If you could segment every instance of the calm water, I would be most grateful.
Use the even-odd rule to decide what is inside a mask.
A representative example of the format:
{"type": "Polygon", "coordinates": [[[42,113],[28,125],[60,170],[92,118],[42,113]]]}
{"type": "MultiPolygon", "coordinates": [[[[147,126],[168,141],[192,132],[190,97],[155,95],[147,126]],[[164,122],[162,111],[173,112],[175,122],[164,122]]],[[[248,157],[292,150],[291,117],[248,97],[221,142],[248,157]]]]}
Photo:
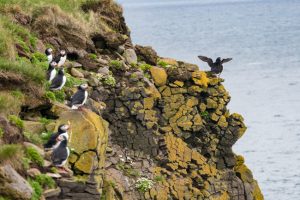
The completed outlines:
{"type": "Polygon", "coordinates": [[[237,0],[192,0],[188,1],[180,0],[118,0],[124,7],[127,22],[132,31],[132,35],[134,43],[153,46],[161,56],[171,57],[199,64],[201,69],[209,69],[195,57],[199,54],[215,57],[220,56],[227,57],[234,57],[233,61],[225,65],[225,70],[221,77],[226,79],[225,85],[230,92],[232,99],[230,106],[231,111],[241,113],[245,118],[248,130],[244,136],[234,147],[235,152],[245,156],[247,165],[250,167],[259,183],[267,200],[295,200],[300,199],[300,52],[300,0],[252,0],[247,1],[237,0]]]}

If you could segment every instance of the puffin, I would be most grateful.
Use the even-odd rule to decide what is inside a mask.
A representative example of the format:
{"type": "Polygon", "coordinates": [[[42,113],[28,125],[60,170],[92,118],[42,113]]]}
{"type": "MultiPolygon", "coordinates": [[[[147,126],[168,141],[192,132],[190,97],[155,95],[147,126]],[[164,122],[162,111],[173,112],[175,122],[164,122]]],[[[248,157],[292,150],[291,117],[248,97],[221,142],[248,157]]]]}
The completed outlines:
{"type": "Polygon", "coordinates": [[[57,148],[60,143],[59,138],[57,138],[61,135],[65,136],[68,140],[68,133],[67,131],[69,130],[70,126],[65,124],[63,124],[58,127],[58,131],[56,133],[52,134],[48,141],[44,145],[45,150],[52,150],[56,148],[57,148]]]}
{"type": "Polygon", "coordinates": [[[66,77],[64,73],[64,69],[62,68],[60,68],[57,74],[53,80],[52,81],[50,86],[50,90],[61,90],[64,85],[65,85],[66,81],[66,77]]]}
{"type": "Polygon", "coordinates": [[[77,109],[85,104],[88,96],[88,92],[87,91],[88,85],[85,83],[78,86],[78,89],[76,93],[71,97],[70,101],[70,105],[71,109],[77,109]]]}
{"type": "Polygon", "coordinates": [[[212,74],[216,74],[216,75],[220,76],[221,72],[222,74],[223,68],[223,64],[232,60],[232,58],[220,59],[222,58],[218,57],[215,62],[210,58],[203,56],[198,56],[199,59],[203,61],[208,63],[208,64],[211,69],[212,74]]]}
{"type": "Polygon", "coordinates": [[[47,48],[45,51],[46,57],[47,55],[48,63],[50,63],[53,59],[52,51],[54,51],[50,48],[47,48]]]}
{"type": "Polygon", "coordinates": [[[68,147],[67,148],[68,142],[68,138],[64,135],[60,135],[59,137],[58,135],[58,140],[60,140],[60,142],[57,148],[54,149],[51,156],[52,164],[57,167],[61,167],[63,168],[66,163],[68,158],[70,154],[70,151],[68,147]]]}
{"type": "Polygon", "coordinates": [[[65,50],[61,50],[58,56],[55,57],[54,60],[57,64],[59,68],[60,67],[63,66],[65,62],[67,57],[66,52],[65,50]]]}
{"type": "Polygon", "coordinates": [[[49,63],[49,67],[48,68],[46,76],[47,74],[47,80],[50,82],[53,80],[57,73],[56,69],[55,68],[57,65],[58,64],[54,61],[53,61],[49,63]]]}

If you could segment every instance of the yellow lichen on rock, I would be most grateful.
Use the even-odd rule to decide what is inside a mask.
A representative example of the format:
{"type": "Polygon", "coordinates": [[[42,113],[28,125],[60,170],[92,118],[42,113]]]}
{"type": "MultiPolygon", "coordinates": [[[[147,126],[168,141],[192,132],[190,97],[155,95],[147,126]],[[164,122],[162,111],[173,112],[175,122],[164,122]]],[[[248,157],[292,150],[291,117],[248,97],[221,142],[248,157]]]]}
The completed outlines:
{"type": "Polygon", "coordinates": [[[192,78],[195,84],[200,86],[207,87],[209,82],[209,79],[204,71],[196,71],[192,73],[192,78]]]}
{"type": "Polygon", "coordinates": [[[155,85],[160,86],[162,86],[166,84],[168,75],[167,74],[165,70],[165,69],[157,67],[152,67],[150,70],[152,77],[154,81],[155,85]]]}

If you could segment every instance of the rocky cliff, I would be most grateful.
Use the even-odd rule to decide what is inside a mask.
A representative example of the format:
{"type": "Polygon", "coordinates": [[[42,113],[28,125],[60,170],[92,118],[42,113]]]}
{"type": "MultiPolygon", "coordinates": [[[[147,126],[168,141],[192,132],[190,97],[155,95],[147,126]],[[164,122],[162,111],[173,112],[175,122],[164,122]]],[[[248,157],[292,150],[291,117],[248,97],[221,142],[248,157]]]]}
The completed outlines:
{"type": "Polygon", "coordinates": [[[137,199],[182,199],[262,200],[263,196],[251,172],[245,164],[242,156],[234,154],[231,147],[245,133],[246,128],[241,115],[229,112],[227,105],[231,97],[222,84],[223,80],[203,71],[196,65],[158,56],[152,48],[132,44],[129,31],[122,14],[122,8],[112,0],[74,1],[25,1],[1,2],[0,39],[0,105],[1,114],[0,123],[0,184],[0,199],[105,199],[109,200],[118,199],[132,200],[137,199]],[[70,173],[60,172],[50,167],[48,161],[49,156],[40,148],[46,134],[54,132],[61,123],[70,123],[72,128],[69,140],[71,152],[68,165],[70,173]],[[47,65],[43,51],[50,46],[56,49],[67,49],[68,61],[65,66],[68,80],[65,88],[60,92],[48,92],[48,85],[43,78],[47,65]],[[74,112],[64,105],[75,91],[75,86],[83,82],[89,83],[89,98],[84,110],[74,112]],[[40,154],[33,156],[32,147],[40,154]],[[56,183],[50,184],[53,179],[56,183]],[[15,179],[18,183],[12,184],[15,179]]]}

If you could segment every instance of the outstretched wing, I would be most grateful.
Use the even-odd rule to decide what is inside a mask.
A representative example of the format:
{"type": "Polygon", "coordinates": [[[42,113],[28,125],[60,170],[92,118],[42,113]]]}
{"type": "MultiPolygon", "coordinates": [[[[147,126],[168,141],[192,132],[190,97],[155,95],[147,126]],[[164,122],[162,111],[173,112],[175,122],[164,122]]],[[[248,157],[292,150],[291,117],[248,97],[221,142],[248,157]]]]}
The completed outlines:
{"type": "Polygon", "coordinates": [[[232,58],[225,58],[227,59],[222,59],[221,64],[228,62],[232,60],[232,58]]]}
{"type": "Polygon", "coordinates": [[[203,61],[208,63],[209,65],[213,64],[213,60],[210,58],[204,56],[200,56],[199,54],[198,58],[203,61]]]}

